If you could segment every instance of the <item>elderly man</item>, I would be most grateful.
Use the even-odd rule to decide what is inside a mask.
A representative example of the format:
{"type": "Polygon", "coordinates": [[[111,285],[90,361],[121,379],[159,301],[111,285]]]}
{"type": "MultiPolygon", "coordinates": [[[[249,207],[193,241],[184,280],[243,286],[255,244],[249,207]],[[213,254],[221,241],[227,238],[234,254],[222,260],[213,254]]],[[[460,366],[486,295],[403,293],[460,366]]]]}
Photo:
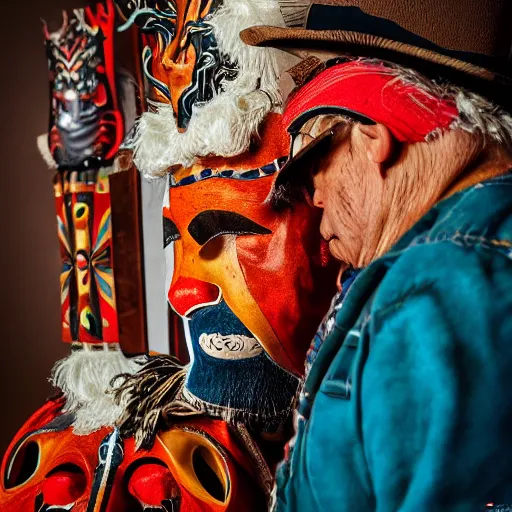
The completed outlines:
{"type": "Polygon", "coordinates": [[[320,231],[343,268],[365,268],[353,283],[342,305],[332,309],[321,329],[321,343],[310,370],[298,408],[297,433],[278,475],[276,507],[280,511],[473,511],[512,502],[512,173],[511,86],[506,74],[511,43],[509,1],[424,1],[330,0],[321,4],[283,4],[283,11],[298,28],[254,27],[241,33],[248,44],[279,46],[307,58],[288,73],[298,86],[290,96],[284,115],[292,140],[292,154],[287,167],[276,179],[274,197],[278,205],[295,196],[298,188],[324,212],[320,231]]]}

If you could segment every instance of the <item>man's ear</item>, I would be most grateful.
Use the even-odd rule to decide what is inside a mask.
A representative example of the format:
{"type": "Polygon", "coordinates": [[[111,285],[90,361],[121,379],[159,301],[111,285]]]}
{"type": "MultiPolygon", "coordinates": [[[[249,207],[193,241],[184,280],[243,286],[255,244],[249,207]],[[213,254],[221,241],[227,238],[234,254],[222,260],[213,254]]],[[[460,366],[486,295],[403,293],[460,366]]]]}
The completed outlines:
{"type": "Polygon", "coordinates": [[[367,125],[357,124],[356,126],[362,147],[368,158],[372,162],[378,164],[383,164],[392,157],[394,149],[394,140],[392,135],[388,128],[382,124],[367,125]]]}

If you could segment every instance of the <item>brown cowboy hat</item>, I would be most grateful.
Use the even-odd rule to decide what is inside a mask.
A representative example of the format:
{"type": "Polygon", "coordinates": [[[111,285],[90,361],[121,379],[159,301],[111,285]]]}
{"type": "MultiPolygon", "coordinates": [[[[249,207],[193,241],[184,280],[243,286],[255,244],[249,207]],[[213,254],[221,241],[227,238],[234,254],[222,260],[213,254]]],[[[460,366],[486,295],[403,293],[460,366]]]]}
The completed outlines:
{"type": "Polygon", "coordinates": [[[428,76],[441,77],[486,96],[507,108],[512,107],[512,84],[511,61],[512,35],[512,0],[278,0],[287,28],[264,26],[251,27],[241,32],[241,39],[248,45],[277,47],[300,55],[319,54],[329,57],[344,55],[373,57],[412,67],[428,76]]]}

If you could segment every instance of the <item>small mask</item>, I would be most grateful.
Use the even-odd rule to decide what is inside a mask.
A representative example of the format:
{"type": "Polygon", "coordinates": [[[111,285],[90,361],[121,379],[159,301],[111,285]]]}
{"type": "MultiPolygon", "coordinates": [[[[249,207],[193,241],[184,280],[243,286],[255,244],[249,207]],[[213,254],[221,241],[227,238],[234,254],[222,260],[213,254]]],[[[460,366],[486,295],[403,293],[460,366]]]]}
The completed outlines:
{"type": "Polygon", "coordinates": [[[70,169],[96,168],[111,163],[124,136],[123,120],[118,104],[114,64],[113,43],[115,12],[112,0],[106,0],[90,7],[74,10],[71,16],[64,12],[63,24],[57,32],[49,33],[45,24],[46,49],[50,74],[51,108],[49,139],[49,150],[59,168],[70,169]]]}
{"type": "Polygon", "coordinates": [[[54,189],[59,237],[62,257],[61,290],[63,342],[77,341],[88,343],[114,343],[118,341],[118,331],[115,298],[115,291],[112,265],[111,210],[108,176],[102,171],[91,171],[57,173],[54,179],[54,189]]]}
{"type": "Polygon", "coordinates": [[[225,88],[227,83],[236,78],[238,69],[236,64],[230,61],[228,56],[219,50],[213,27],[208,21],[220,3],[210,0],[144,1],[117,1],[120,12],[127,20],[120,30],[135,22],[141,30],[143,45],[142,57],[144,78],[146,83],[146,96],[151,106],[160,103],[171,104],[177,118],[177,125],[180,130],[186,130],[192,116],[192,108],[210,101],[225,88]]]}

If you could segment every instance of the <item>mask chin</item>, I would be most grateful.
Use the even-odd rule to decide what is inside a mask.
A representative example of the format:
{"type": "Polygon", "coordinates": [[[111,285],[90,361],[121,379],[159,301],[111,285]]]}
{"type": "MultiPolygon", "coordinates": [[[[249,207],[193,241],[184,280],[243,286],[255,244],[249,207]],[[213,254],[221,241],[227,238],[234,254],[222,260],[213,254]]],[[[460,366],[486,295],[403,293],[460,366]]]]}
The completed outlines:
{"type": "MultiPolygon", "coordinates": [[[[251,333],[232,312],[223,300],[217,305],[204,308],[193,314],[189,324],[194,357],[186,378],[183,392],[186,399],[196,408],[230,421],[238,420],[254,425],[266,425],[276,429],[290,413],[300,380],[281,368],[262,350],[255,350],[255,355],[248,354],[247,357],[238,357],[240,352],[234,351],[234,357],[212,357],[212,350],[205,351],[203,339],[213,337],[217,339],[241,338],[254,341],[259,346],[251,333]]],[[[231,347],[238,348],[236,343],[228,343],[231,347]]]]}

